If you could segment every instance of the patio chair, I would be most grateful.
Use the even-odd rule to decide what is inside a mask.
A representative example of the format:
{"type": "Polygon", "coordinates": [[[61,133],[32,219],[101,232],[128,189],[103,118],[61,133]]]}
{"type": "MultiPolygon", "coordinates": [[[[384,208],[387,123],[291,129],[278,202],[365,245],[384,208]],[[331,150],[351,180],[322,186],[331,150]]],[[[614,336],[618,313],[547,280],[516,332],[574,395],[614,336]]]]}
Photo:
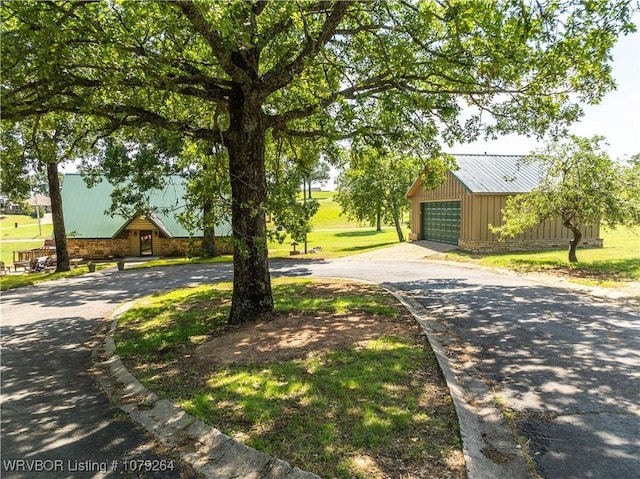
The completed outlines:
{"type": "Polygon", "coordinates": [[[47,256],[43,256],[35,259],[32,263],[31,267],[31,271],[36,272],[41,272],[45,271],[48,266],[51,266],[52,262],[51,263],[51,258],[47,256]]]}

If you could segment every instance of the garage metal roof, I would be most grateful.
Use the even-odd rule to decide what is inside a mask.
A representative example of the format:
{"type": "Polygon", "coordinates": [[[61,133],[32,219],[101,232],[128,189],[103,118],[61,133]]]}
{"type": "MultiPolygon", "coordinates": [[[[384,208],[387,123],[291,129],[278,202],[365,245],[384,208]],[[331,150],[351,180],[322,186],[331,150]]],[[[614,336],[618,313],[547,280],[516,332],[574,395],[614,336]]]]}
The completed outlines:
{"type": "Polygon", "coordinates": [[[511,194],[528,192],[538,186],[541,176],[540,165],[528,161],[524,162],[525,156],[517,155],[488,155],[454,154],[459,169],[451,172],[471,193],[507,193],[511,194]]]}
{"type": "MultiPolygon", "coordinates": [[[[71,237],[88,238],[112,238],[129,224],[134,218],[128,218],[118,215],[112,217],[104,212],[111,206],[111,196],[114,186],[104,179],[100,182],[89,188],[80,174],[66,174],[63,181],[62,192],[63,210],[67,235],[71,237]]],[[[167,182],[167,186],[161,190],[150,190],[149,195],[149,206],[153,212],[148,219],[169,237],[190,237],[189,232],[178,222],[176,216],[185,208],[186,180],[178,176],[171,176],[167,182]],[[158,209],[165,207],[172,210],[168,215],[158,209]]],[[[231,228],[228,222],[216,227],[216,234],[222,236],[230,234],[231,228]]],[[[202,230],[193,232],[193,236],[202,236],[202,230]]]]}

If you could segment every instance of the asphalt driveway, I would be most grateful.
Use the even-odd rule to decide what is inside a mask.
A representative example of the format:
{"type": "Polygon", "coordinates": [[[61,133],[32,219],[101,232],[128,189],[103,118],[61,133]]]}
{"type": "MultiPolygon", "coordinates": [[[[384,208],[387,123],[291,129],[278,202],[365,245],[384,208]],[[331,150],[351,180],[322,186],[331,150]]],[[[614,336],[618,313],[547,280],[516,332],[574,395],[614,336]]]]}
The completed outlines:
{"type": "MultiPolygon", "coordinates": [[[[462,351],[493,389],[497,401],[514,417],[519,433],[529,440],[529,449],[543,478],[637,478],[640,462],[640,316],[637,303],[599,299],[540,284],[520,277],[426,262],[336,261],[307,263],[273,262],[273,275],[310,275],[360,278],[392,287],[418,302],[450,331],[458,344],[450,345],[452,355],[462,351]]],[[[159,461],[170,459],[169,451],[158,450],[144,432],[110,404],[89,371],[92,337],[102,318],[124,301],[152,292],[192,284],[230,279],[230,265],[191,265],[168,268],[103,272],[11,291],[2,295],[2,459],[63,460],[64,470],[54,473],[8,472],[3,462],[2,477],[127,477],[122,468],[125,460],[147,458],[159,461]],[[69,471],[75,461],[94,468],[117,461],[117,471],[69,471]]],[[[177,463],[172,477],[192,477],[188,466],[177,463]]],[[[167,471],[136,474],[129,472],[128,477],[171,477],[167,471]]]]}
{"type": "Polygon", "coordinates": [[[158,289],[168,289],[193,282],[216,281],[229,277],[229,266],[218,268],[214,271],[194,268],[177,276],[168,270],[95,273],[75,278],[44,283],[3,293],[1,309],[1,428],[0,441],[1,451],[0,478],[90,478],[118,477],[135,478],[192,478],[197,476],[189,466],[181,462],[169,451],[160,448],[144,429],[131,421],[119,408],[112,406],[91,372],[91,351],[96,330],[106,316],[122,302],[158,289]]]}

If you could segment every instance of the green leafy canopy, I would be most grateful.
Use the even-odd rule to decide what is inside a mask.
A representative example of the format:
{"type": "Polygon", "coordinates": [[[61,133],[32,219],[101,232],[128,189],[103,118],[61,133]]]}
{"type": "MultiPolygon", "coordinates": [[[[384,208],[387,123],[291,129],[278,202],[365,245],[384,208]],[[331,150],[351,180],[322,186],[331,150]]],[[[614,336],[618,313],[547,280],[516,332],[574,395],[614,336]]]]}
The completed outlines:
{"type": "Polygon", "coordinates": [[[511,132],[543,136],[551,129],[559,131],[581,115],[576,101],[596,102],[614,86],[609,65],[611,48],[620,34],[634,30],[630,0],[569,2],[508,0],[504,1],[415,2],[401,1],[246,1],[218,2],[202,1],[16,2],[4,0],[1,5],[2,122],[15,122],[50,112],[65,112],[101,119],[109,133],[125,127],[167,130],[198,140],[224,145],[229,155],[228,173],[231,185],[233,229],[238,246],[235,260],[233,321],[240,321],[273,307],[266,252],[266,137],[275,137],[373,138],[390,148],[402,143],[402,151],[438,148],[438,137],[448,143],[511,132]]]}

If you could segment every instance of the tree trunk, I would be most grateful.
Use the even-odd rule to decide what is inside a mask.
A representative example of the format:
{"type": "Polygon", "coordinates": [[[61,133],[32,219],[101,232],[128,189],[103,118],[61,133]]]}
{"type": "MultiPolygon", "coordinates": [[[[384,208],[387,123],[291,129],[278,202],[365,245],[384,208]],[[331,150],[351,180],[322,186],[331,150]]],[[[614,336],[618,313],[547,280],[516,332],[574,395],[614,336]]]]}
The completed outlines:
{"type": "Polygon", "coordinates": [[[70,271],[69,255],[67,247],[66,236],[59,179],[58,174],[58,163],[47,163],[47,175],[51,204],[52,216],[56,250],[57,261],[56,272],[70,271]]]}
{"type": "Polygon", "coordinates": [[[381,222],[381,210],[379,206],[376,212],[376,230],[377,232],[381,232],[382,231],[381,222]]]}
{"type": "Polygon", "coordinates": [[[215,229],[211,222],[212,201],[209,199],[205,199],[203,206],[203,234],[202,249],[201,253],[204,258],[214,257],[218,256],[217,248],[215,240],[215,229]]]}
{"type": "Polygon", "coordinates": [[[266,214],[265,207],[267,195],[265,168],[265,123],[259,101],[251,103],[237,86],[230,98],[230,128],[225,134],[225,144],[229,152],[229,167],[232,195],[232,223],[234,239],[234,273],[232,303],[229,324],[235,324],[255,320],[262,313],[272,311],[274,307],[270,279],[266,238],[266,214]]]}
{"type": "Polygon", "coordinates": [[[582,238],[582,234],[578,227],[572,224],[570,220],[566,219],[563,223],[564,226],[571,230],[574,236],[572,240],[570,240],[569,258],[569,262],[573,263],[577,263],[578,261],[576,253],[577,248],[582,238]]]}
{"type": "Polygon", "coordinates": [[[400,213],[396,210],[398,209],[394,207],[394,214],[393,212],[394,223],[398,237],[399,242],[404,242],[405,240],[404,236],[400,219],[400,213]]]}

